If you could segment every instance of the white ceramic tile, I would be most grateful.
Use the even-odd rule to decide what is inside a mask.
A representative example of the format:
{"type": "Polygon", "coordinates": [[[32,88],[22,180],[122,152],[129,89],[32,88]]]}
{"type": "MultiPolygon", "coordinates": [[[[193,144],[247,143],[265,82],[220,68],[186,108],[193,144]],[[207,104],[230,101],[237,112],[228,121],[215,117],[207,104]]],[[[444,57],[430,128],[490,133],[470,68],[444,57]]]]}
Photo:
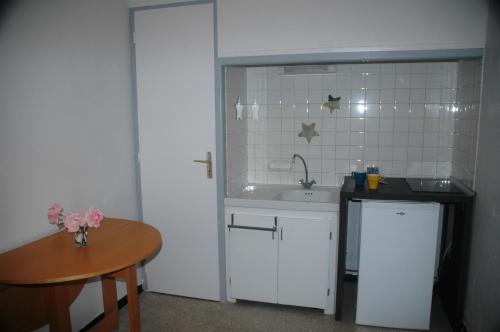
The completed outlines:
{"type": "Polygon", "coordinates": [[[426,89],[426,103],[439,103],[440,101],[441,94],[441,90],[439,89],[426,89]]]}
{"type": "Polygon", "coordinates": [[[420,104],[412,103],[410,107],[410,112],[409,114],[411,118],[423,118],[425,115],[425,104],[420,104]]]}
{"type": "Polygon", "coordinates": [[[412,146],[408,147],[408,161],[411,162],[418,161],[422,161],[423,155],[423,148],[421,147],[410,147],[412,146]]]}
{"type": "Polygon", "coordinates": [[[351,93],[351,103],[365,103],[365,90],[359,89],[353,89],[351,93]]]}
{"type": "Polygon", "coordinates": [[[380,114],[380,105],[378,104],[374,104],[368,103],[366,104],[365,105],[365,116],[368,118],[378,118],[380,114]]]}
{"type": "Polygon", "coordinates": [[[408,74],[400,74],[396,75],[396,88],[399,89],[409,89],[410,87],[410,75],[408,74]]]}
{"type": "Polygon", "coordinates": [[[363,160],[364,158],[364,147],[362,146],[351,146],[350,149],[350,159],[363,160]]]}
{"type": "Polygon", "coordinates": [[[422,89],[426,87],[426,78],[425,74],[415,74],[411,73],[413,74],[410,77],[410,87],[413,89],[422,89]]]}
{"type": "Polygon", "coordinates": [[[372,132],[378,132],[379,130],[379,119],[377,118],[366,118],[365,121],[365,131],[367,132],[371,131],[372,132]]]}
{"type": "Polygon", "coordinates": [[[396,89],[395,101],[398,103],[409,103],[410,99],[410,90],[408,89],[396,89]]]}
{"type": "Polygon", "coordinates": [[[343,146],[337,145],[335,151],[335,158],[336,160],[341,159],[349,159],[350,150],[350,146],[343,146]]]}
{"type": "Polygon", "coordinates": [[[379,145],[382,146],[390,146],[394,145],[394,134],[392,133],[385,133],[381,132],[379,135],[379,145]]]}
{"type": "Polygon", "coordinates": [[[328,159],[334,159],[335,157],[335,146],[333,146],[323,145],[321,148],[322,157],[328,159]]]}
{"type": "Polygon", "coordinates": [[[396,161],[406,161],[407,159],[407,147],[400,147],[394,146],[393,149],[393,160],[396,161]]]}
{"type": "Polygon", "coordinates": [[[395,102],[396,94],[396,90],[392,89],[382,89],[384,90],[380,90],[380,102],[383,103],[393,103],[395,102]]]}
{"type": "Polygon", "coordinates": [[[321,75],[322,79],[322,89],[328,91],[335,90],[337,87],[337,75],[334,73],[330,73],[332,74],[325,75],[321,75]]]}
{"type": "Polygon", "coordinates": [[[310,103],[316,103],[321,104],[326,101],[328,100],[328,94],[323,95],[323,90],[319,89],[320,90],[311,90],[311,88],[308,92],[308,99],[310,103]]]}
{"type": "Polygon", "coordinates": [[[422,160],[425,162],[436,162],[438,157],[437,156],[437,148],[425,147],[423,149],[422,160]]]}
{"type": "Polygon", "coordinates": [[[410,96],[410,101],[413,103],[424,103],[426,99],[425,94],[426,93],[425,89],[411,89],[410,96]]]}
{"type": "Polygon", "coordinates": [[[383,74],[381,75],[380,76],[380,82],[379,82],[381,90],[382,89],[394,89],[396,84],[395,81],[395,75],[389,74],[383,74]]]}
{"type": "Polygon", "coordinates": [[[393,159],[393,148],[391,147],[385,147],[381,146],[380,148],[379,146],[379,160],[384,161],[392,161],[393,159]]]}
{"type": "Polygon", "coordinates": [[[380,85],[380,77],[378,74],[374,74],[370,73],[365,77],[366,88],[369,89],[379,89],[380,85]]]}
{"type": "Polygon", "coordinates": [[[392,176],[402,177],[406,176],[407,172],[407,165],[408,165],[406,161],[394,161],[393,163],[392,161],[391,168],[392,176]]]}
{"type": "Polygon", "coordinates": [[[424,147],[437,147],[438,145],[438,138],[437,134],[427,133],[424,136],[424,147]]]}
{"type": "Polygon", "coordinates": [[[377,147],[367,146],[369,147],[365,147],[364,154],[365,161],[366,160],[371,160],[375,161],[378,160],[378,151],[379,151],[378,147],[377,147]]]}
{"type": "Polygon", "coordinates": [[[366,87],[365,78],[365,77],[362,73],[358,73],[356,74],[352,74],[351,79],[351,88],[354,89],[362,89],[366,87]]]}
{"type": "Polygon", "coordinates": [[[336,129],[338,132],[341,131],[349,131],[350,129],[350,118],[337,117],[336,122],[336,129]]]}
{"type": "Polygon", "coordinates": [[[409,131],[409,119],[407,118],[396,118],[395,121],[394,132],[403,133],[408,133],[409,131]]]}
{"type": "Polygon", "coordinates": [[[378,103],[380,100],[380,90],[372,89],[367,89],[366,92],[365,97],[366,103],[378,103]]]}
{"type": "Polygon", "coordinates": [[[365,135],[365,146],[378,146],[379,144],[379,133],[377,132],[366,132],[365,135]]]}
{"type": "Polygon", "coordinates": [[[365,131],[365,119],[363,118],[351,118],[350,123],[350,130],[353,131],[359,132],[360,131],[365,131]]]}
{"type": "Polygon", "coordinates": [[[349,103],[351,100],[351,89],[337,89],[336,92],[337,97],[340,97],[340,103],[349,103]]]}
{"type": "Polygon", "coordinates": [[[337,131],[336,134],[335,138],[335,142],[336,146],[343,145],[349,145],[350,136],[350,132],[346,131],[345,132],[341,132],[337,131]]]}
{"type": "Polygon", "coordinates": [[[423,146],[423,140],[424,134],[420,132],[421,133],[409,133],[408,136],[408,145],[414,147],[419,147],[423,146]]]}
{"type": "Polygon", "coordinates": [[[408,146],[409,136],[409,134],[407,133],[395,133],[394,136],[394,145],[397,146],[408,146]]]}
{"type": "Polygon", "coordinates": [[[337,159],[335,162],[335,168],[336,172],[342,173],[344,174],[349,172],[349,160],[343,160],[337,159]]]}
{"type": "Polygon", "coordinates": [[[440,119],[439,124],[439,132],[442,133],[452,133],[454,130],[455,119],[446,118],[442,119],[440,119]]]}
{"type": "Polygon", "coordinates": [[[424,132],[424,119],[416,118],[410,118],[409,123],[409,131],[415,133],[415,132],[420,133],[424,132]]]}
{"type": "Polygon", "coordinates": [[[394,132],[394,118],[380,118],[380,132],[394,132]]]}
{"type": "Polygon", "coordinates": [[[436,135],[439,131],[439,119],[437,118],[425,118],[424,127],[424,132],[427,133],[436,133],[436,135]]]}
{"type": "Polygon", "coordinates": [[[423,162],[422,165],[422,176],[427,177],[436,177],[437,173],[437,162],[423,162]]]}
{"type": "Polygon", "coordinates": [[[365,142],[364,135],[366,135],[362,132],[351,132],[350,137],[350,145],[353,146],[359,146],[364,145],[364,140],[365,142]]]}
{"type": "Polygon", "coordinates": [[[382,118],[391,117],[395,117],[395,105],[391,103],[392,104],[390,104],[385,103],[380,105],[380,117],[382,118]]]}
{"type": "Polygon", "coordinates": [[[366,109],[366,104],[351,104],[351,117],[354,118],[358,118],[365,117],[366,109]]]}
{"type": "Polygon", "coordinates": [[[450,162],[452,161],[453,149],[451,148],[438,148],[437,159],[440,162],[450,162]]]}
{"type": "Polygon", "coordinates": [[[334,145],[335,143],[335,131],[324,131],[320,133],[320,135],[322,138],[322,145],[334,145]]]}
{"type": "Polygon", "coordinates": [[[443,75],[437,74],[427,74],[426,79],[426,87],[429,88],[440,88],[442,87],[443,75]]]}
{"type": "Polygon", "coordinates": [[[410,115],[410,104],[408,103],[399,103],[395,105],[395,117],[400,118],[404,117],[405,118],[409,117],[410,115]]]}

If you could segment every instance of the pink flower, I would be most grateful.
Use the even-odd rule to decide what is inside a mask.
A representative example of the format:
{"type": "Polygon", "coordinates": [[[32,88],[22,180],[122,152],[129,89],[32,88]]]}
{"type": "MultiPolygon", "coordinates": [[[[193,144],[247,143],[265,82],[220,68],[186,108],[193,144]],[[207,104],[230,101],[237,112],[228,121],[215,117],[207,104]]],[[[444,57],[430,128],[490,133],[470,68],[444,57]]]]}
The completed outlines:
{"type": "Polygon", "coordinates": [[[98,209],[91,207],[86,212],[84,217],[89,227],[93,227],[96,228],[100,227],[100,224],[104,217],[102,212],[98,209]]]}
{"type": "Polygon", "coordinates": [[[78,213],[71,212],[65,217],[64,221],[64,225],[68,231],[69,232],[76,232],[82,224],[83,221],[84,223],[84,218],[78,213]]]}
{"type": "Polygon", "coordinates": [[[62,207],[59,203],[54,203],[53,205],[49,207],[48,212],[48,219],[50,224],[59,224],[59,223],[63,208],[62,207]]]}

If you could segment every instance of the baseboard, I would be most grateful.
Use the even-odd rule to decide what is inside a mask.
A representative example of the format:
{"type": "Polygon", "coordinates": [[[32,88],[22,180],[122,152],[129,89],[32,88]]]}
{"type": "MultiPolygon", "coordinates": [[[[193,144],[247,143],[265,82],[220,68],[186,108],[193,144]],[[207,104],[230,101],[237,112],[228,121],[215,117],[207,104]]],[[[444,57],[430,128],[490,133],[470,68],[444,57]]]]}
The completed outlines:
{"type": "MultiPolygon", "coordinates": [[[[78,331],[83,332],[85,332],[89,330],[104,318],[104,312],[103,312],[81,329],[78,331]]],[[[118,309],[120,309],[126,305],[127,305],[128,301],[127,295],[126,295],[117,301],[118,305],[118,309]]],[[[142,285],[137,285],[137,290],[138,294],[142,293],[143,289],[142,285]]]]}

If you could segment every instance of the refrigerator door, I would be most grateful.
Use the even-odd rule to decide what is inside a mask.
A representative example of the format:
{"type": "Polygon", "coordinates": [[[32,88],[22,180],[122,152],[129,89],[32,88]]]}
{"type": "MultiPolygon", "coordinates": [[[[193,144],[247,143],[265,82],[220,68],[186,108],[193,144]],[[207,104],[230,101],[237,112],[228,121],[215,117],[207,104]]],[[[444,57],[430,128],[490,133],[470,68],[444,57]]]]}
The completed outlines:
{"type": "Polygon", "coordinates": [[[362,201],[359,273],[356,316],[356,324],[397,328],[416,329],[429,329],[433,282],[438,229],[439,209],[439,203],[426,203],[379,201],[362,201]]]}

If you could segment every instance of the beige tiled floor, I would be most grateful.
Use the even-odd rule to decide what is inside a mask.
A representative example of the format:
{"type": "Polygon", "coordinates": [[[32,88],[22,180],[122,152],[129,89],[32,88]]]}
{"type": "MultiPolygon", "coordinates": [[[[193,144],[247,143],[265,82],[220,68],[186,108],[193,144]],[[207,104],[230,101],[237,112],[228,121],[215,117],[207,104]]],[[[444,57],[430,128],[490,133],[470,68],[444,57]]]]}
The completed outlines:
{"type": "MultiPolygon", "coordinates": [[[[344,320],[340,322],[334,320],[334,316],[324,315],[321,310],[241,301],[235,304],[207,301],[146,292],[141,293],[140,297],[141,313],[141,326],[143,332],[156,331],[166,331],[185,332],[208,331],[218,332],[231,331],[264,331],[281,332],[334,331],[371,332],[386,331],[395,332],[400,330],[354,325],[354,315],[355,283],[347,283],[344,311],[344,320]]],[[[451,331],[439,301],[435,298],[431,320],[431,331],[451,331]]],[[[127,314],[127,307],[123,307],[120,311],[119,316],[120,323],[119,331],[128,331],[127,314]]]]}

